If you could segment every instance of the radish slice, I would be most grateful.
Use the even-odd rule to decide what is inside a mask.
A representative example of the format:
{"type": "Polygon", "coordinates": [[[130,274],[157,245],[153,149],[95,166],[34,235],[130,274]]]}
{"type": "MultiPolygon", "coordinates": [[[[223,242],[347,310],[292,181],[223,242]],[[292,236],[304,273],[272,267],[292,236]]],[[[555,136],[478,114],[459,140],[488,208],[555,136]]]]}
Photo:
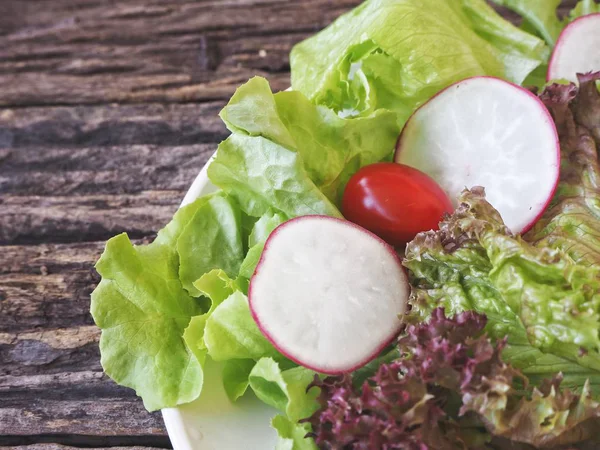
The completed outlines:
{"type": "Polygon", "coordinates": [[[560,160],[560,150],[556,128],[549,112],[538,98],[527,90],[502,80],[490,77],[474,77],[457,83],[449,87],[418,109],[408,121],[399,139],[394,161],[418,168],[436,180],[457,207],[458,194],[466,187],[485,186],[489,202],[500,212],[506,225],[515,233],[527,231],[541,215],[552,197],[558,183],[560,160]]]}
{"type": "Polygon", "coordinates": [[[393,248],[372,233],[350,222],[323,216],[305,216],[286,222],[275,229],[268,239],[249,287],[249,302],[253,317],[263,333],[281,353],[299,364],[325,374],[337,374],[351,371],[367,363],[397,336],[402,324],[398,316],[405,312],[409,294],[407,277],[393,248]]]}
{"type": "Polygon", "coordinates": [[[578,18],[566,27],[562,32],[558,39],[550,61],[547,76],[548,81],[555,79],[564,79],[578,84],[577,73],[583,73],[600,71],[600,13],[596,13],[578,18]]]}

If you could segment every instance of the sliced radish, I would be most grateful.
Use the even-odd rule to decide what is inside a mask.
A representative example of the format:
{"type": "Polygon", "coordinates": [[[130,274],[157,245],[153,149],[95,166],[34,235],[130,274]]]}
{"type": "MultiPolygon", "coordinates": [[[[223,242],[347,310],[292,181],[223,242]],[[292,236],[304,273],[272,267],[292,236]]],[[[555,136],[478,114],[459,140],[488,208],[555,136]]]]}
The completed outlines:
{"type": "Polygon", "coordinates": [[[249,303],[254,319],[263,333],[279,351],[299,364],[325,374],[337,374],[351,371],[369,362],[399,333],[402,323],[398,316],[405,312],[409,293],[408,281],[398,256],[390,246],[369,231],[347,221],[323,216],[303,216],[280,225],[269,237],[249,287],[249,303]]]}
{"type": "Polygon", "coordinates": [[[556,128],[549,112],[538,98],[527,90],[500,79],[489,77],[474,77],[457,83],[449,87],[418,109],[408,121],[398,141],[395,161],[417,168],[435,179],[456,205],[459,193],[466,187],[485,186],[489,202],[500,212],[506,225],[515,233],[527,231],[541,215],[552,197],[558,183],[560,160],[560,150],[556,128]]]}
{"type": "Polygon", "coordinates": [[[576,75],[580,73],[595,72],[600,71],[600,13],[583,16],[577,19],[567,26],[562,32],[558,39],[550,61],[546,80],[565,79],[577,84],[578,80],[576,75]]]}

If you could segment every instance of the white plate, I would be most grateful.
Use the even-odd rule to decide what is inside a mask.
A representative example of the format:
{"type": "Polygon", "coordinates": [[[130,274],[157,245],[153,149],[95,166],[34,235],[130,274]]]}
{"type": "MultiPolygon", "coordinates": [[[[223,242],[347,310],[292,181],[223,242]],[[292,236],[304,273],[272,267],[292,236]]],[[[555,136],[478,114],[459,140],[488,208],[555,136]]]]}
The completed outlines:
{"type": "MultiPolygon", "coordinates": [[[[278,412],[258,400],[250,391],[235,403],[229,401],[220,381],[221,364],[213,362],[208,357],[205,368],[204,384],[212,389],[204,389],[197,400],[189,404],[176,408],[162,409],[162,415],[174,450],[270,450],[275,448],[276,440],[276,433],[270,426],[271,418],[278,412]],[[210,382],[217,378],[217,382],[210,382]]],[[[207,168],[211,158],[197,176],[183,200],[181,206],[191,203],[198,197],[216,190],[207,177],[207,168]]]]}

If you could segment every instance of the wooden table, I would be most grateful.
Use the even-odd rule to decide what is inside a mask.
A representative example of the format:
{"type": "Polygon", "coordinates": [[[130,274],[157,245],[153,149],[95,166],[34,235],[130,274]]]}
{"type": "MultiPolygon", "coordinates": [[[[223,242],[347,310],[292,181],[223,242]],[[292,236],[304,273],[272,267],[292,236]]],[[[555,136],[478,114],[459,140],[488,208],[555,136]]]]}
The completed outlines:
{"type": "Polygon", "coordinates": [[[318,31],[343,12],[360,3],[355,0],[0,0],[0,446],[25,446],[48,449],[58,445],[96,447],[170,447],[160,414],[148,414],[132,390],[117,386],[101,372],[98,345],[99,332],[89,314],[90,293],[99,279],[93,267],[108,237],[126,230],[132,239],[149,242],[173,214],[189,185],[227,131],[216,116],[236,87],[257,73],[268,78],[274,90],[289,86],[288,54],[293,44],[318,31]]]}

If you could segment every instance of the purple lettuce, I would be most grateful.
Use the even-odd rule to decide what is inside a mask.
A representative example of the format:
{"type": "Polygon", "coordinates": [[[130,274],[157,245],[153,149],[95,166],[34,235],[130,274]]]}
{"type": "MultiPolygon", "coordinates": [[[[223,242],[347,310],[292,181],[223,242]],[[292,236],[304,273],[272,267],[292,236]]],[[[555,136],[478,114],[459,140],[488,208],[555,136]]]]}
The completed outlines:
{"type": "Polygon", "coordinates": [[[600,94],[595,83],[600,80],[600,72],[595,73],[579,74],[579,88],[572,84],[553,84],[547,87],[540,97],[553,116],[559,135],[561,147],[561,166],[560,181],[555,195],[545,213],[532,230],[524,238],[539,248],[546,247],[560,249],[581,264],[594,265],[600,264],[600,167],[598,155],[600,148],[600,94]]]}
{"type": "Polygon", "coordinates": [[[493,344],[483,332],[486,322],[486,316],[470,311],[461,313],[451,318],[446,318],[443,307],[433,310],[429,323],[410,325],[398,342],[401,357],[379,367],[378,371],[359,388],[354,387],[351,376],[316,378],[311,387],[320,387],[320,409],[305,421],[311,424],[313,431],[310,435],[321,449],[340,450],[395,449],[410,450],[483,449],[504,448],[508,449],[553,448],[576,443],[591,438],[600,413],[600,405],[591,399],[586,389],[580,396],[560,388],[561,376],[546,382],[538,389],[528,389],[528,378],[502,360],[503,340],[493,344]]]}

